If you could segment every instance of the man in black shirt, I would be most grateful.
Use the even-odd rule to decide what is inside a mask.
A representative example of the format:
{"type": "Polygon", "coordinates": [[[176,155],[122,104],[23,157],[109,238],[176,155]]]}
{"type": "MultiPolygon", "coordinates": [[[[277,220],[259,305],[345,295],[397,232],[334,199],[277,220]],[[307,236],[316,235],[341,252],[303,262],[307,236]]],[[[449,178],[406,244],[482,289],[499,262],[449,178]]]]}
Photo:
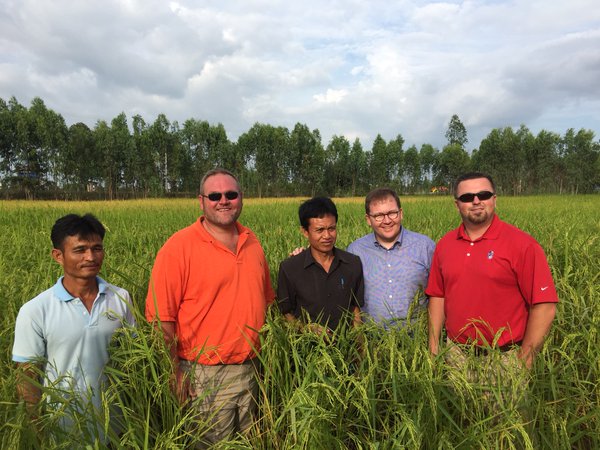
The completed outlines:
{"type": "Polygon", "coordinates": [[[360,324],[360,308],[363,304],[364,293],[363,274],[360,258],[335,247],[337,232],[336,228],[338,216],[336,206],[329,198],[315,197],[303,203],[299,209],[299,216],[302,232],[309,242],[309,249],[285,260],[280,264],[278,280],[278,304],[281,311],[289,321],[296,321],[306,316],[311,320],[310,329],[317,331],[334,330],[345,320],[354,325],[360,324]]]}

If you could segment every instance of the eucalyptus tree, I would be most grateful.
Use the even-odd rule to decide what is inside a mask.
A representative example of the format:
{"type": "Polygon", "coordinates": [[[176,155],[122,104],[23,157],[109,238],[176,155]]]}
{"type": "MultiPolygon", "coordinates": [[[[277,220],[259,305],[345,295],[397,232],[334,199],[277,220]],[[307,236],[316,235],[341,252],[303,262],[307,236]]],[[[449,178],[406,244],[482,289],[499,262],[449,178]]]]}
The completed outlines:
{"type": "Polygon", "coordinates": [[[468,141],[467,131],[464,125],[459,118],[458,114],[454,114],[451,118],[445,135],[448,145],[458,145],[464,149],[468,141]]]}
{"type": "Polygon", "coordinates": [[[9,124],[12,130],[5,139],[6,143],[3,151],[6,162],[5,166],[12,174],[9,179],[14,185],[23,190],[27,198],[34,198],[38,192],[55,184],[60,176],[55,162],[62,151],[66,142],[67,128],[62,116],[48,109],[40,98],[34,98],[29,109],[19,104],[14,97],[9,100],[8,111],[4,110],[5,116],[10,116],[9,124]]]}
{"type": "Polygon", "coordinates": [[[409,192],[414,193],[419,189],[422,183],[422,179],[421,164],[418,151],[415,145],[413,145],[404,152],[403,165],[403,182],[409,192]]]}
{"type": "Polygon", "coordinates": [[[249,189],[259,196],[279,195],[285,188],[288,181],[287,167],[285,163],[289,137],[289,131],[284,127],[274,127],[270,125],[255,123],[248,131],[239,137],[236,145],[238,153],[247,157],[249,177],[246,182],[249,189]]]}
{"type": "Polygon", "coordinates": [[[93,191],[99,184],[101,180],[98,168],[101,164],[101,160],[95,150],[94,133],[85,123],[79,122],[69,126],[67,143],[60,159],[60,170],[62,171],[66,187],[70,187],[72,191],[93,191]]]}
{"type": "Polygon", "coordinates": [[[369,188],[372,188],[378,185],[390,185],[392,180],[391,173],[388,166],[389,162],[388,153],[388,149],[386,141],[378,134],[373,142],[370,154],[369,169],[369,181],[368,179],[369,188]]]}
{"type": "Polygon", "coordinates": [[[530,131],[522,125],[516,134],[511,127],[506,127],[502,129],[493,129],[486,138],[483,139],[478,150],[473,156],[473,164],[474,168],[490,173],[495,179],[496,184],[499,190],[505,193],[517,194],[521,191],[524,168],[525,154],[524,148],[530,131]]]}
{"type": "Polygon", "coordinates": [[[132,117],[132,139],[135,150],[132,158],[135,169],[132,174],[134,191],[146,197],[150,195],[156,195],[162,191],[162,183],[158,171],[158,153],[152,144],[149,126],[139,114],[132,117]]]}
{"type": "Polygon", "coordinates": [[[404,152],[403,147],[404,143],[404,139],[399,133],[395,139],[390,140],[387,145],[386,154],[387,161],[386,166],[387,177],[389,178],[391,185],[401,190],[402,188],[402,177],[404,170],[404,152]]]}
{"type": "Polygon", "coordinates": [[[297,189],[296,193],[301,194],[314,196],[322,187],[325,159],[325,152],[322,146],[320,132],[316,129],[312,131],[304,124],[297,123],[290,134],[289,141],[289,157],[288,164],[293,183],[297,189]]]}
{"type": "Polygon", "coordinates": [[[419,151],[419,159],[421,167],[421,173],[424,181],[433,182],[434,173],[437,159],[439,154],[438,150],[434,148],[431,144],[423,144],[419,151]]]}
{"type": "Polygon", "coordinates": [[[352,176],[350,166],[350,142],[343,136],[336,136],[334,135],[327,146],[325,152],[325,165],[324,190],[330,195],[343,195],[347,193],[351,190],[352,180],[352,176]]]}
{"type": "Polygon", "coordinates": [[[348,168],[351,176],[351,195],[355,196],[360,192],[367,190],[366,186],[368,177],[368,164],[366,155],[359,139],[355,138],[350,151],[348,168]]]}
{"type": "Polygon", "coordinates": [[[161,113],[149,128],[148,132],[149,142],[154,152],[154,159],[156,166],[162,192],[168,192],[179,189],[182,183],[181,176],[181,167],[182,151],[181,144],[178,137],[179,133],[179,127],[177,122],[170,123],[166,116],[161,113]]]}
{"type": "Polygon", "coordinates": [[[5,188],[9,183],[9,177],[13,172],[16,155],[16,135],[15,116],[12,110],[12,105],[19,103],[12,97],[8,104],[4,99],[0,98],[0,180],[5,188]]]}
{"type": "Polygon", "coordinates": [[[558,162],[558,157],[560,150],[561,136],[557,133],[541,130],[533,139],[532,145],[527,145],[524,152],[524,173],[527,192],[531,193],[554,192],[558,191],[561,180],[561,176],[557,170],[558,162]]]}
{"type": "Polygon", "coordinates": [[[565,134],[563,141],[563,155],[569,187],[570,193],[591,193],[600,183],[600,176],[597,171],[597,162],[600,152],[600,144],[594,141],[594,132],[590,130],[580,129],[577,133],[571,128],[565,134]]]}
{"type": "Polygon", "coordinates": [[[467,152],[458,144],[452,144],[444,147],[444,148],[437,158],[435,179],[436,183],[447,186],[451,186],[456,178],[463,173],[469,171],[471,167],[471,161],[467,152]]]}

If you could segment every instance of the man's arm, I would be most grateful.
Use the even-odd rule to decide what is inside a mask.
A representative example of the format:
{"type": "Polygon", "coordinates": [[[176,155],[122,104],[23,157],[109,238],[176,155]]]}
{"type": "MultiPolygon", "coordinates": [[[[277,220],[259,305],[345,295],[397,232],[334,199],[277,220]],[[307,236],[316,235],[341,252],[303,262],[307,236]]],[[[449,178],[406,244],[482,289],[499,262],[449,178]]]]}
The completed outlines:
{"type": "Polygon", "coordinates": [[[441,332],[445,322],[445,318],[444,305],[445,299],[440,297],[430,297],[428,306],[429,324],[429,349],[432,355],[437,355],[439,351],[439,345],[441,336],[441,332]]]}
{"type": "Polygon", "coordinates": [[[38,380],[39,371],[35,363],[29,362],[24,363],[17,363],[17,393],[19,398],[25,402],[27,410],[31,418],[37,418],[37,410],[41,397],[41,390],[34,380],[38,380]]]}
{"type": "Polygon", "coordinates": [[[353,327],[357,328],[358,327],[362,324],[362,320],[360,308],[357,306],[356,305],[353,309],[353,327]]]}
{"type": "Polygon", "coordinates": [[[519,353],[519,357],[524,363],[527,368],[531,368],[535,357],[541,347],[554,319],[556,311],[556,303],[540,303],[532,305],[530,309],[526,329],[521,348],[519,353]]]}
{"type": "Polygon", "coordinates": [[[180,370],[179,363],[179,358],[177,349],[176,328],[176,323],[173,321],[161,321],[161,329],[173,366],[174,371],[172,381],[172,388],[177,397],[182,403],[187,400],[189,389],[189,379],[186,378],[184,373],[180,370]]]}

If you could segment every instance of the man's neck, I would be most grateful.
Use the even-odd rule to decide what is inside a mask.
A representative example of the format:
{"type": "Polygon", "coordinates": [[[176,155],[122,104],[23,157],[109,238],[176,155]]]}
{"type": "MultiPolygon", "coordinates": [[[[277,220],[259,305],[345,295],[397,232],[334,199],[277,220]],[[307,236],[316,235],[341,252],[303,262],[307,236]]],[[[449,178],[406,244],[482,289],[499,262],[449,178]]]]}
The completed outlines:
{"type": "Polygon", "coordinates": [[[201,222],[205,229],[209,234],[228,248],[234,253],[236,253],[239,234],[238,229],[235,222],[231,225],[223,226],[208,222],[206,219],[201,222]]]}
{"type": "Polygon", "coordinates": [[[381,246],[388,250],[392,248],[398,240],[400,233],[399,233],[391,239],[389,240],[381,240],[379,236],[375,235],[376,240],[379,244],[381,246]]]}
{"type": "Polygon", "coordinates": [[[484,235],[491,225],[491,220],[487,223],[481,224],[473,224],[469,222],[463,222],[465,229],[465,231],[469,238],[473,241],[477,240],[484,235]]]}
{"type": "Polygon", "coordinates": [[[63,286],[68,293],[74,297],[80,299],[90,312],[94,301],[98,295],[99,290],[97,278],[96,277],[90,278],[76,278],[65,275],[62,281],[63,286]]]}
{"type": "Polygon", "coordinates": [[[312,247],[310,247],[311,254],[314,260],[321,265],[326,272],[328,273],[334,258],[334,254],[333,250],[328,252],[321,252],[317,250],[312,247]]]}

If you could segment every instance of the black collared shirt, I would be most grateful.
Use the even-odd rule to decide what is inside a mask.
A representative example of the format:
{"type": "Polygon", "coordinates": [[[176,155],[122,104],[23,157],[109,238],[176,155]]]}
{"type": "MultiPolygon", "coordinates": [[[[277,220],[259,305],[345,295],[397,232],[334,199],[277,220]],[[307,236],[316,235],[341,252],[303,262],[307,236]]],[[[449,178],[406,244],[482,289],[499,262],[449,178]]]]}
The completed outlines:
{"type": "Polygon", "coordinates": [[[337,327],[343,315],[353,310],[355,306],[361,307],[364,302],[364,289],[362,265],[359,257],[334,247],[334,259],[328,272],[315,260],[309,249],[280,263],[277,290],[279,308],[283,314],[290,313],[298,318],[302,318],[302,310],[306,311],[312,320],[333,329],[337,327]]]}

